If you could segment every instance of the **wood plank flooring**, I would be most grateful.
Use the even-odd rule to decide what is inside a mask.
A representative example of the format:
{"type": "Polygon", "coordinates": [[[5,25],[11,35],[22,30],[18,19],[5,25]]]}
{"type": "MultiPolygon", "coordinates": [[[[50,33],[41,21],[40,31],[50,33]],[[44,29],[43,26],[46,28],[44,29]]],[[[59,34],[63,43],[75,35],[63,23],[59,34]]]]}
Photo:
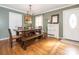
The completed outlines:
{"type": "Polygon", "coordinates": [[[28,49],[24,50],[22,49],[19,44],[15,44],[12,49],[9,47],[9,43],[8,40],[0,41],[0,55],[70,55],[74,54],[75,55],[79,54],[79,46],[74,45],[65,43],[60,40],[60,42],[58,39],[52,38],[48,38],[46,39],[42,39],[39,41],[37,41],[31,45],[26,48],[28,49]]]}

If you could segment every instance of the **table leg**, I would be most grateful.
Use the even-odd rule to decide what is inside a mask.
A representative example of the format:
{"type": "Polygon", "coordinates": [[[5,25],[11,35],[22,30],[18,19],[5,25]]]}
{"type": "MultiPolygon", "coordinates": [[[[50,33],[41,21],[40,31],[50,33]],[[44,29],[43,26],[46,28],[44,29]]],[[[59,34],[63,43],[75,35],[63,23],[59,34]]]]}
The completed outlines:
{"type": "Polygon", "coordinates": [[[21,42],[21,46],[25,51],[26,49],[26,42],[24,41],[21,42]]]}

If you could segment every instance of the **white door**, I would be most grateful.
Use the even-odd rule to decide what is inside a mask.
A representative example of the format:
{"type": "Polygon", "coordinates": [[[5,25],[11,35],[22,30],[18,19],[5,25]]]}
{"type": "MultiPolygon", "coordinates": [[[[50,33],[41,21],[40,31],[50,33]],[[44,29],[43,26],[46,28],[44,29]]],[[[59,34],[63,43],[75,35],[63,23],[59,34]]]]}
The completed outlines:
{"type": "Polygon", "coordinates": [[[15,13],[11,12],[9,12],[9,28],[11,29],[12,33],[12,35],[15,35],[17,33],[13,30],[16,29],[18,27],[22,27],[22,14],[15,13]]]}
{"type": "Polygon", "coordinates": [[[63,37],[69,39],[79,41],[79,8],[73,8],[75,9],[71,9],[63,11],[63,37]]]}

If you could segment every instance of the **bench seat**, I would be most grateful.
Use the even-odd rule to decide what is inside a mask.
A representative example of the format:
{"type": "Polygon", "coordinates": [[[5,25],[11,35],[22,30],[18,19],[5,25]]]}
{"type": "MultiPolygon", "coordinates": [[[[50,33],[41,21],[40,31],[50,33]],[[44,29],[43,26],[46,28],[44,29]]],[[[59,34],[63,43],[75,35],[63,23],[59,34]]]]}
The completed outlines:
{"type": "Polygon", "coordinates": [[[43,37],[43,34],[36,34],[38,35],[34,35],[30,37],[25,38],[21,40],[21,46],[25,51],[26,49],[26,47],[34,43],[35,39],[39,39],[37,38],[41,39],[39,38],[43,37]]]}

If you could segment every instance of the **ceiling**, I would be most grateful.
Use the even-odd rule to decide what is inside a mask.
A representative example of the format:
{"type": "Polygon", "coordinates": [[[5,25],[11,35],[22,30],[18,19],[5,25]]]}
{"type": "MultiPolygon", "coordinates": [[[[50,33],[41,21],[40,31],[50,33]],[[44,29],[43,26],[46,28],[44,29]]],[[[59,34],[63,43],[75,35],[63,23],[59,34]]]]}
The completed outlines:
{"type": "MultiPolygon", "coordinates": [[[[32,4],[32,9],[31,7],[32,11],[31,9],[32,13],[32,14],[36,15],[39,14],[51,11],[61,8],[69,6],[71,6],[71,4],[32,4]]],[[[1,6],[15,10],[25,13],[27,13],[27,10],[29,10],[29,5],[27,4],[1,4],[0,6],[1,6]]]]}

